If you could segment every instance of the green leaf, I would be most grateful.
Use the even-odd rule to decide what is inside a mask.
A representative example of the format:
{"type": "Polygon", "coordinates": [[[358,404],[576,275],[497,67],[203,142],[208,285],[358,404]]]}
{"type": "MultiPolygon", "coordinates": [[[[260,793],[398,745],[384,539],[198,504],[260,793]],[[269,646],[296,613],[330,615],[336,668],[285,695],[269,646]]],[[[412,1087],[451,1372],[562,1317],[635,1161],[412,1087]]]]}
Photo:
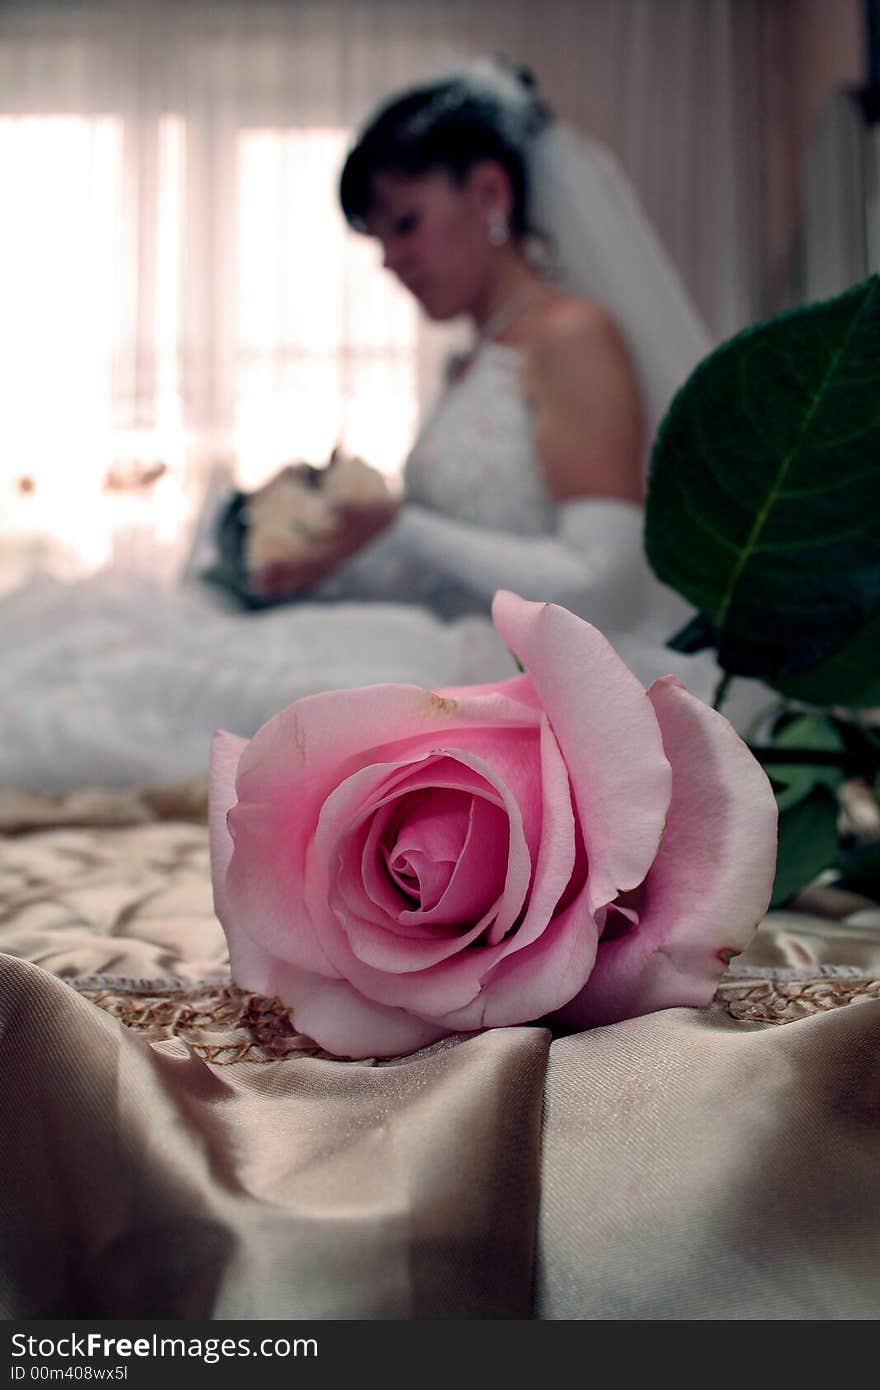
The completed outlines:
{"type": "Polygon", "coordinates": [[[698,614],[692,619],[678,632],[669,639],[666,644],[671,650],[690,654],[711,647],[717,646],[718,636],[717,630],[702,614],[698,614]]]}
{"type": "Polygon", "coordinates": [[[838,886],[880,900],[880,842],[871,842],[841,852],[838,862],[839,873],[838,886]]]}
{"type": "Polygon", "coordinates": [[[770,907],[779,907],[789,900],[796,892],[814,880],[818,874],[836,861],[838,840],[837,831],[838,807],[836,797],[827,787],[817,786],[807,797],[779,815],[779,841],[776,876],[770,907]]]}
{"type": "Polygon", "coordinates": [[[838,704],[853,707],[871,707],[880,705],[880,615],[847,640],[831,658],[798,675],[777,681],[776,687],[790,698],[822,705],[838,704]]]}
{"type": "Polygon", "coordinates": [[[853,723],[847,726],[856,729],[859,737],[865,741],[870,748],[880,751],[880,726],[874,725],[853,723]]]}
{"type": "MultiPolygon", "coordinates": [[[[843,780],[843,771],[840,767],[805,764],[794,761],[790,764],[773,762],[765,767],[776,788],[776,797],[780,812],[785,811],[809,795],[816,786],[824,786],[835,792],[843,780]]],[[[816,713],[803,713],[787,719],[774,735],[772,743],[775,748],[807,749],[818,752],[842,753],[845,748],[844,740],[832,722],[824,716],[816,713]]]]}
{"type": "MultiPolygon", "coordinates": [[[[657,437],[650,476],[645,538],[648,557],[659,578],[683,594],[716,630],[720,665],[730,672],[760,677],[778,687],[827,662],[880,612],[880,277],[874,276],[837,299],[782,314],[731,339],[701,364],[676,397],[657,437]]],[[[825,688],[834,689],[833,701],[846,704],[853,689],[865,687],[864,662],[877,678],[877,655],[861,646],[824,676],[825,688]]]]}

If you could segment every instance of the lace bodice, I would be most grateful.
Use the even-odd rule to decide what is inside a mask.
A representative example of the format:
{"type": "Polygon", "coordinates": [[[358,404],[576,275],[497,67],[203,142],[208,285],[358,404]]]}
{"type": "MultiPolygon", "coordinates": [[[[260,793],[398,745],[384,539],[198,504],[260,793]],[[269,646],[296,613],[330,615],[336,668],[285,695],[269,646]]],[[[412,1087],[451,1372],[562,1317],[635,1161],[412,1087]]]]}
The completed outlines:
{"type": "Polygon", "coordinates": [[[405,469],[405,492],[408,499],[452,518],[504,532],[525,535],[547,534],[556,528],[556,508],[547,488],[533,445],[533,419],[520,382],[520,354],[514,347],[486,341],[463,377],[448,387],[416,441],[405,469]]]}

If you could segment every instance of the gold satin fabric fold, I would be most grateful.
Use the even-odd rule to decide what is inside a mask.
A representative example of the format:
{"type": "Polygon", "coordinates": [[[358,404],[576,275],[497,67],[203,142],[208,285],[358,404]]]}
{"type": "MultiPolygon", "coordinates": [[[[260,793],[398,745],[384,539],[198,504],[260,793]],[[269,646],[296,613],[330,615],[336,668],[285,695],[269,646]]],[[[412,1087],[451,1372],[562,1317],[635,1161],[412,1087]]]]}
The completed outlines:
{"type": "Polygon", "coordinates": [[[539,1318],[597,1320],[814,1320],[875,1319],[880,1312],[880,1001],[847,1006],[773,1028],[735,1023],[718,1003],[707,1011],[675,1009],[553,1042],[546,1080],[536,1310],[539,1318]]]}
{"type": "Polygon", "coordinates": [[[805,904],[813,903],[814,911],[788,909],[775,911],[766,917],[746,951],[733,961],[734,973],[744,976],[752,965],[765,969],[796,971],[803,978],[820,973],[822,968],[845,965],[854,971],[859,970],[868,978],[880,978],[880,907],[854,895],[810,890],[803,895],[805,904]]]}
{"type": "Polygon", "coordinates": [[[503,1029],[434,1049],[389,1066],[360,1066],[311,1057],[212,1068],[177,1038],[150,1045],[56,979],[26,962],[0,956],[0,1085],[4,1118],[0,1143],[0,1224],[3,1234],[0,1310],[5,1318],[319,1318],[324,1319],[515,1318],[529,1317],[536,1215],[541,1098],[549,1034],[538,1028],[503,1029]]]}
{"type": "Polygon", "coordinates": [[[206,828],[149,811],[81,798],[63,806],[12,805],[6,822],[21,831],[0,846],[0,1052],[0,1314],[6,1317],[256,1318],[853,1319],[880,1315],[880,911],[863,900],[832,897],[844,920],[822,920],[815,894],[808,911],[772,913],[728,974],[710,1011],[672,1010],[552,1042],[540,1028],[507,1029],[448,1043],[386,1067],[341,1063],[312,1055],[279,1005],[240,998],[228,986],[225,940],[212,911],[206,828]],[[56,977],[75,979],[87,998],[56,977]]]}

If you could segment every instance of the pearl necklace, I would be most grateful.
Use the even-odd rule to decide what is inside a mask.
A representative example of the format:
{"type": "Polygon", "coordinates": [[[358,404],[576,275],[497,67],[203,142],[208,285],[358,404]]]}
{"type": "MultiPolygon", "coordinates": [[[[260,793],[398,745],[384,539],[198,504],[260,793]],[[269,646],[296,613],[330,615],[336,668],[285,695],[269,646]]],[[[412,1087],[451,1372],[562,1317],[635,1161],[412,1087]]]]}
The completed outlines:
{"type": "Polygon", "coordinates": [[[479,340],[483,342],[500,337],[530,305],[538,296],[541,288],[532,282],[528,282],[510,295],[484,322],[478,329],[479,340]]]}

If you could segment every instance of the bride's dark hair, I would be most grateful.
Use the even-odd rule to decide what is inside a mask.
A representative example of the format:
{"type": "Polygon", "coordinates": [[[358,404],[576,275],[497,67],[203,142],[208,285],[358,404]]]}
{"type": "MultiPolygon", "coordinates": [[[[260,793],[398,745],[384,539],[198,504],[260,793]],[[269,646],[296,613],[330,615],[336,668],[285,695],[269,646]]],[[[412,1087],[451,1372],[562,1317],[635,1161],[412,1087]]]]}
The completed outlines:
{"type": "Polygon", "coordinates": [[[519,84],[523,97],[515,106],[489,83],[458,76],[416,88],[386,103],[367,124],[347,157],[340,179],[340,203],[348,222],[357,230],[362,230],[373,203],[373,178],[381,171],[416,177],[439,168],[460,184],[474,166],[488,159],[501,165],[509,176],[512,191],[511,230],[518,239],[529,233],[526,140],[549,119],[547,110],[533,95],[534,83],[528,71],[505,65],[505,72],[519,84]]]}

